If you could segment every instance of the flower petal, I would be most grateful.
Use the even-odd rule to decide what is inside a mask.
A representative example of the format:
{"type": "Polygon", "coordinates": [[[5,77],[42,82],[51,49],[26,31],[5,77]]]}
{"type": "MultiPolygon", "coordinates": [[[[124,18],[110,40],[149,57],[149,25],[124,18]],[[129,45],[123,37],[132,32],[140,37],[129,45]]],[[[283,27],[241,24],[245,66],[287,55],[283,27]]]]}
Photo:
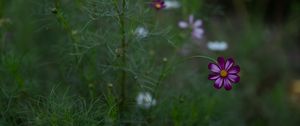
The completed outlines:
{"type": "Polygon", "coordinates": [[[194,27],[193,32],[197,34],[201,34],[201,36],[204,32],[205,31],[201,28],[195,28],[194,27]]]}
{"type": "Polygon", "coordinates": [[[225,90],[229,91],[230,89],[231,91],[232,87],[231,83],[228,79],[224,79],[224,86],[225,90]]]}
{"type": "Polygon", "coordinates": [[[221,69],[225,69],[225,61],[224,57],[218,57],[217,60],[219,65],[221,69]]]}
{"type": "Polygon", "coordinates": [[[179,27],[182,28],[187,28],[188,27],[188,23],[184,21],[180,21],[178,24],[179,27]]]}
{"type": "Polygon", "coordinates": [[[194,16],[192,15],[190,15],[189,18],[189,23],[192,24],[193,24],[194,20],[194,16]]]}
{"type": "Polygon", "coordinates": [[[215,81],[214,86],[217,90],[218,89],[222,88],[224,79],[223,78],[219,78],[215,81]]]}
{"type": "Polygon", "coordinates": [[[165,2],[161,2],[162,8],[166,8],[165,2]]]}
{"type": "Polygon", "coordinates": [[[201,39],[203,37],[203,33],[204,33],[203,29],[199,28],[195,28],[192,33],[193,37],[198,38],[196,39],[201,39]]]}
{"type": "Polygon", "coordinates": [[[196,20],[193,25],[194,28],[197,28],[201,26],[202,24],[202,20],[196,20]]]}
{"type": "Polygon", "coordinates": [[[229,74],[236,74],[240,72],[240,68],[237,64],[236,66],[231,67],[228,71],[229,74]]]}
{"type": "Polygon", "coordinates": [[[229,74],[228,77],[229,80],[233,83],[238,83],[240,81],[240,77],[237,75],[233,75],[229,74]]]}
{"type": "Polygon", "coordinates": [[[212,72],[216,73],[219,73],[221,70],[218,65],[217,65],[213,63],[209,63],[208,66],[208,70],[209,68],[212,72]]]}
{"type": "Polygon", "coordinates": [[[221,76],[218,74],[209,74],[208,79],[211,80],[215,80],[219,78],[221,76]]]}
{"type": "Polygon", "coordinates": [[[232,58],[228,58],[225,64],[225,70],[229,70],[234,64],[234,60],[232,58]]]}

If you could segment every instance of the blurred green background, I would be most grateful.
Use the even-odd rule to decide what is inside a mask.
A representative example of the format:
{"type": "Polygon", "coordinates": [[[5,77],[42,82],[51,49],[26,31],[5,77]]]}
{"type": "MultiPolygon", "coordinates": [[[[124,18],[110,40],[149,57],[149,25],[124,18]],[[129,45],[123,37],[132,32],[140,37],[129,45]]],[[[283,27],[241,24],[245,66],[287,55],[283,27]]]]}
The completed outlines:
{"type": "MultiPolygon", "coordinates": [[[[181,8],[173,9],[165,9],[157,11],[148,6],[151,0],[126,0],[125,25],[125,33],[127,45],[126,64],[124,68],[120,60],[120,45],[122,36],[119,28],[118,15],[114,7],[114,0],[0,0],[0,125],[6,126],[13,125],[51,125],[55,126],[78,125],[173,125],[177,126],[184,125],[246,125],[263,126],[267,125],[280,126],[299,125],[300,119],[300,0],[180,0],[181,8]],[[194,59],[178,64],[183,59],[195,55],[204,55],[215,59],[219,56],[232,57],[241,68],[241,82],[234,85],[232,91],[218,90],[213,87],[213,82],[208,80],[207,60],[199,59],[194,59]],[[203,21],[204,38],[199,41],[192,40],[187,32],[177,27],[179,20],[187,20],[190,14],[203,21]],[[147,110],[137,107],[135,98],[140,91],[150,91],[157,100],[157,105],[147,110]],[[125,109],[121,111],[116,107],[119,103],[121,70],[127,72],[125,109]],[[227,41],[229,48],[221,52],[210,51],[206,46],[207,41],[227,41]],[[140,26],[146,27],[149,31],[149,35],[143,39],[135,36],[135,29],[140,26]],[[183,55],[182,50],[189,53],[183,55]]],[[[121,0],[117,3],[121,7],[121,0]]]]}

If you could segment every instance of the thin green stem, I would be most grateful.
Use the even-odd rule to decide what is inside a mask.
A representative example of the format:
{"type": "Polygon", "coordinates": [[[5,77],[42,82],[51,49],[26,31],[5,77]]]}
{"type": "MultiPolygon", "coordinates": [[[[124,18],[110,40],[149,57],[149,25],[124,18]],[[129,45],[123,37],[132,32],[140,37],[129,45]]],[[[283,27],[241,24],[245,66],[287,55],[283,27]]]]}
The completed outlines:
{"type": "Polygon", "coordinates": [[[163,66],[159,76],[158,80],[155,85],[155,91],[154,89],[155,93],[154,94],[154,98],[158,98],[158,93],[159,91],[158,90],[161,84],[161,83],[164,79],[166,75],[167,67],[168,64],[167,61],[164,61],[163,64],[163,66]]]}
{"type": "MultiPolygon", "coordinates": [[[[123,68],[125,68],[127,63],[127,59],[126,55],[127,49],[126,37],[125,26],[125,12],[126,0],[122,0],[122,4],[121,11],[117,0],[114,0],[114,7],[116,11],[118,14],[118,19],[120,27],[121,41],[121,64],[123,68]]],[[[121,90],[120,97],[119,112],[120,110],[121,115],[124,114],[124,104],[126,100],[126,86],[127,72],[124,70],[122,70],[121,73],[120,86],[121,90]]]]}
{"type": "MultiPolygon", "coordinates": [[[[122,65],[125,69],[126,65],[126,44],[125,27],[125,20],[124,22],[125,18],[124,16],[125,10],[125,0],[123,0],[122,3],[122,12],[120,16],[120,23],[121,37],[122,35],[121,42],[122,52],[121,56],[122,60],[122,65]]],[[[124,109],[124,103],[126,99],[126,91],[125,93],[126,80],[127,72],[124,70],[122,70],[121,81],[121,99],[122,97],[121,104],[121,108],[124,109]]]]}
{"type": "Polygon", "coordinates": [[[197,55],[199,56],[192,56],[187,59],[196,58],[202,58],[210,60],[216,63],[218,62],[214,59],[207,56],[197,55]]]}
{"type": "MultiPolygon", "coordinates": [[[[54,13],[56,17],[58,22],[62,27],[64,31],[68,34],[73,44],[72,50],[74,50],[75,61],[74,65],[75,63],[76,70],[78,70],[77,74],[78,73],[83,73],[84,67],[83,63],[81,61],[83,56],[79,55],[80,51],[79,46],[79,41],[77,37],[73,32],[72,27],[71,27],[69,22],[68,21],[64,16],[61,7],[61,3],[60,5],[61,0],[55,0],[55,7],[52,11],[52,13],[54,13]]],[[[86,81],[86,76],[85,78],[84,74],[79,74],[80,77],[82,81],[86,81]]],[[[93,90],[95,89],[89,88],[89,91],[91,92],[91,94],[96,91],[93,90]]],[[[89,87],[88,84],[87,86],[89,87]]],[[[91,96],[93,96],[92,94],[91,96]]]]}
{"type": "Polygon", "coordinates": [[[178,65],[185,62],[185,61],[196,58],[201,58],[209,60],[215,62],[213,63],[217,63],[218,62],[214,59],[207,56],[197,55],[196,56],[192,56],[179,61],[174,65],[178,65]]]}
{"type": "Polygon", "coordinates": [[[55,6],[54,10],[52,10],[56,17],[58,21],[62,26],[65,31],[67,32],[71,39],[74,44],[74,48],[77,62],[79,65],[80,59],[78,55],[79,51],[78,45],[78,42],[76,38],[73,34],[72,31],[73,33],[73,31],[69,23],[63,15],[63,14],[61,10],[60,0],[55,0],[55,6]]]}

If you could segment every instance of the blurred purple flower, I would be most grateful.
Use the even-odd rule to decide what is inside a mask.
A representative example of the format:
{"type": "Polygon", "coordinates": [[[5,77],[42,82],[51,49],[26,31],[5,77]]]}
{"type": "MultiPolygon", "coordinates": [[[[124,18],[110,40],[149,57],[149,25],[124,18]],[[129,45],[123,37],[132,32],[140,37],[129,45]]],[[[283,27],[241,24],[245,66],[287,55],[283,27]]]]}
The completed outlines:
{"type": "Polygon", "coordinates": [[[178,24],[180,28],[184,29],[191,28],[192,30],[192,36],[197,39],[201,39],[203,36],[204,30],[201,28],[202,24],[202,20],[199,19],[195,20],[194,21],[194,16],[192,15],[189,16],[189,20],[188,22],[186,21],[180,21],[178,24]]]}
{"type": "Polygon", "coordinates": [[[160,10],[166,7],[164,0],[153,0],[150,5],[152,7],[156,9],[156,10],[160,10]]]}
{"type": "Polygon", "coordinates": [[[215,80],[214,87],[218,89],[222,88],[223,84],[226,90],[231,90],[232,88],[232,84],[234,83],[238,83],[240,80],[240,78],[238,74],[240,71],[240,67],[237,65],[235,65],[234,61],[232,58],[228,58],[225,62],[225,59],[222,57],[218,57],[217,62],[218,62],[217,64],[213,63],[209,63],[208,66],[209,70],[212,72],[208,77],[209,80],[215,80]]]}

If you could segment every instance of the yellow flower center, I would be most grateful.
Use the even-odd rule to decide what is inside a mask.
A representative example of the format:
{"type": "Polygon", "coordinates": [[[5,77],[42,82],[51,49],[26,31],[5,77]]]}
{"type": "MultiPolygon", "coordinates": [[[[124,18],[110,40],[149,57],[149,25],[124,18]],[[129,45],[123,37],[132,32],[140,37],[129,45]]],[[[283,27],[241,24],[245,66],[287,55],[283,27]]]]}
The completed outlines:
{"type": "Polygon", "coordinates": [[[156,3],[155,6],[156,8],[160,9],[162,7],[160,3],[156,3]]]}
{"type": "Polygon", "coordinates": [[[221,78],[222,77],[226,77],[228,74],[226,70],[222,70],[220,73],[221,78]]]}

